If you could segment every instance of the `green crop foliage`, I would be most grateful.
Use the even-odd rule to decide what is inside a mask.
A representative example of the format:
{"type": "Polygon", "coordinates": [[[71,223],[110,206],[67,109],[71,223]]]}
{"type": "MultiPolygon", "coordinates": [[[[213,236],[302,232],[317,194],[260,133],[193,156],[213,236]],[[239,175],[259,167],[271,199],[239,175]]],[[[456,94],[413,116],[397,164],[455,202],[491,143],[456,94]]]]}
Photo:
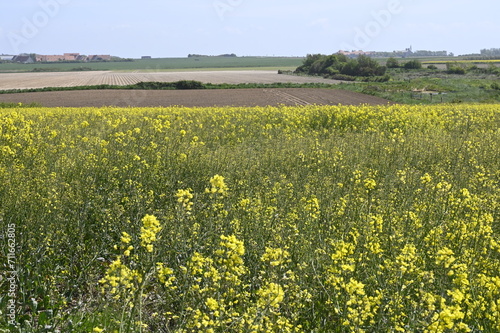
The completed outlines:
{"type": "Polygon", "coordinates": [[[14,332],[442,332],[498,332],[500,328],[500,161],[498,147],[500,140],[500,109],[498,105],[447,104],[427,106],[333,106],[222,108],[0,108],[0,213],[1,227],[0,330],[14,332]]]}
{"type": "Polygon", "coordinates": [[[239,69],[278,68],[276,69],[295,68],[301,64],[303,58],[273,57],[201,57],[197,58],[167,58],[149,59],[129,61],[91,62],[80,63],[70,62],[40,63],[29,64],[9,63],[0,63],[0,72],[5,72],[18,71],[23,72],[38,71],[68,71],[81,70],[82,65],[87,70],[136,71],[134,70],[155,71],[198,70],[203,69],[239,69]]]}

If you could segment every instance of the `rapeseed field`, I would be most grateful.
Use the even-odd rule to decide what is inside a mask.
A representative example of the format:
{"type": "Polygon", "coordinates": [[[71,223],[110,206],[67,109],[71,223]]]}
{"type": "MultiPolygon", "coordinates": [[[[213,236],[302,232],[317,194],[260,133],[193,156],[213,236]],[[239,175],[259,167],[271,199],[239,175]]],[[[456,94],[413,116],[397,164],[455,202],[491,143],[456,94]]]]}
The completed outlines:
{"type": "Polygon", "coordinates": [[[479,332],[500,332],[500,105],[326,106],[243,108],[22,108],[0,109],[0,213],[1,227],[0,332],[479,332]]]}

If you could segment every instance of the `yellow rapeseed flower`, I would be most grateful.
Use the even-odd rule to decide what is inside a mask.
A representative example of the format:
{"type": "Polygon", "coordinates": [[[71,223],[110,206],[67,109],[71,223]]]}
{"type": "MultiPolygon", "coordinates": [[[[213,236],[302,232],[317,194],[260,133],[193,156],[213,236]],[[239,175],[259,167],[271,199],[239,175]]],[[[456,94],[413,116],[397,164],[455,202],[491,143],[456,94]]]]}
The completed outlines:
{"type": "Polygon", "coordinates": [[[289,256],[289,252],[280,248],[272,248],[266,247],[265,253],[261,256],[261,261],[266,262],[267,262],[272,266],[279,266],[286,262],[289,256]]]}
{"type": "Polygon", "coordinates": [[[141,246],[145,247],[148,252],[152,252],[153,248],[152,243],[157,240],[156,236],[158,232],[160,232],[161,228],[160,224],[156,217],[152,215],[147,215],[142,219],[143,225],[141,228],[141,236],[140,234],[141,242],[141,246]]]}
{"type": "Polygon", "coordinates": [[[225,195],[228,189],[228,188],[226,184],[225,185],[224,177],[217,174],[210,179],[210,183],[212,186],[209,190],[208,188],[204,191],[207,193],[225,195]]]}
{"type": "Polygon", "coordinates": [[[166,267],[165,268],[163,263],[159,262],[160,263],[156,263],[156,265],[158,280],[166,287],[170,287],[175,280],[175,278],[173,275],[174,271],[170,268],[166,267]]]}
{"type": "Polygon", "coordinates": [[[177,197],[177,200],[187,212],[190,212],[192,208],[193,204],[194,203],[190,200],[194,197],[192,193],[191,194],[192,189],[180,189],[176,191],[175,197],[177,197]]]}
{"type": "Polygon", "coordinates": [[[206,301],[205,303],[210,310],[215,311],[219,308],[219,305],[217,301],[213,298],[209,297],[206,301]]]}
{"type": "Polygon", "coordinates": [[[122,232],[121,242],[125,244],[129,244],[131,240],[131,236],[126,232],[122,232]]]}
{"type": "Polygon", "coordinates": [[[283,289],[281,285],[274,283],[269,283],[260,289],[259,289],[257,293],[259,297],[258,304],[261,307],[279,307],[280,303],[282,303],[284,299],[285,294],[283,289]]]}

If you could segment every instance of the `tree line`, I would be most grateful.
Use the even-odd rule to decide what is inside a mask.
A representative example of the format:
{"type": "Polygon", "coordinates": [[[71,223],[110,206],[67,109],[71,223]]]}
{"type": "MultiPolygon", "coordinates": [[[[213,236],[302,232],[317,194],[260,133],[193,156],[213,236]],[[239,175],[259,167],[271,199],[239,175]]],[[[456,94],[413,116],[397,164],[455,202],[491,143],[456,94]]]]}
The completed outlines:
{"type": "Polygon", "coordinates": [[[353,81],[357,77],[364,77],[371,80],[376,80],[385,81],[390,78],[386,75],[387,66],[382,66],[375,60],[367,56],[362,55],[354,59],[349,58],[343,54],[338,53],[338,54],[327,55],[317,54],[308,54],[302,65],[298,67],[294,72],[298,74],[319,75],[336,79],[353,81]]]}

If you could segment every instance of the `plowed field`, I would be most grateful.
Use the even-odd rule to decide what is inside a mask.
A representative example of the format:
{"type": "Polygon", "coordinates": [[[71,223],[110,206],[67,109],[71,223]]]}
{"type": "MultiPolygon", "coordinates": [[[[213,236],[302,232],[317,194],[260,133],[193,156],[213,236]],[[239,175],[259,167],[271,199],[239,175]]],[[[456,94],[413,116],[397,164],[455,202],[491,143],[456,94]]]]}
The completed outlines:
{"type": "Polygon", "coordinates": [[[0,102],[19,103],[38,103],[43,106],[50,107],[118,106],[122,107],[133,106],[137,107],[160,106],[170,106],[174,105],[192,107],[223,106],[249,106],[286,105],[307,105],[311,104],[326,105],[335,105],[339,104],[350,105],[368,104],[375,105],[386,104],[390,101],[376,97],[353,92],[334,89],[292,88],[284,88],[282,89],[241,89],[219,90],[99,90],[27,93],[7,94],[0,94],[0,102]]]}

